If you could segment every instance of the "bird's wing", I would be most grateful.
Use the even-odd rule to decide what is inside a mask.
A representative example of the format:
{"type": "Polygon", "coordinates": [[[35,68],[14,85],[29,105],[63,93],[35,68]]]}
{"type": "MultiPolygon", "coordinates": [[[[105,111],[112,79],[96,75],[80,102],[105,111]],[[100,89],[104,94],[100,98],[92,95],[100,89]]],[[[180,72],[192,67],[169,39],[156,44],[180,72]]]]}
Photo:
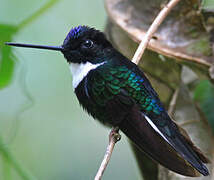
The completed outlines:
{"type": "MultiPolygon", "coordinates": [[[[161,155],[163,156],[166,154],[167,158],[173,159],[174,155],[177,160],[178,161],[171,161],[171,163],[180,164],[177,162],[182,162],[180,168],[187,166],[188,163],[195,167],[198,171],[204,175],[209,175],[208,171],[205,165],[201,162],[207,158],[202,158],[195,150],[193,147],[193,142],[189,143],[185,137],[181,134],[177,126],[170,118],[167,113],[164,109],[156,93],[143,73],[136,67],[132,65],[131,69],[125,65],[115,66],[102,68],[100,70],[100,74],[104,80],[105,84],[103,85],[107,88],[108,93],[114,95],[114,100],[107,102],[115,102],[115,98],[119,99],[115,106],[120,106],[135,107],[136,112],[133,111],[130,115],[134,117],[121,121],[123,123],[119,126],[124,133],[143,150],[148,154],[165,166],[177,172],[179,168],[176,170],[168,165],[173,166],[172,164],[164,163],[169,161],[161,159],[161,155]],[[176,151],[180,156],[175,156],[176,151]],[[135,118],[135,112],[138,115],[135,118]],[[164,153],[167,148],[168,152],[164,153]],[[158,147],[162,147],[159,150],[158,147]],[[164,154],[158,154],[161,152],[164,154]],[[181,160],[183,157],[185,160],[181,160]],[[150,141],[153,140],[153,143],[150,141]]],[[[126,112],[123,117],[127,116],[126,112]]],[[[195,176],[194,172],[191,176],[195,176]]]]}
{"type": "MultiPolygon", "coordinates": [[[[157,133],[171,145],[179,154],[193,166],[201,173],[204,175],[208,175],[209,173],[206,167],[203,163],[209,163],[209,159],[204,156],[201,152],[193,143],[185,131],[185,130],[180,127],[173,121],[171,119],[168,115],[167,111],[165,111],[162,104],[159,99],[158,95],[152,87],[149,81],[144,74],[138,67],[134,65],[133,67],[135,70],[136,74],[141,76],[144,80],[144,84],[141,85],[144,87],[145,94],[148,94],[148,97],[150,97],[150,106],[156,106],[152,104],[153,100],[159,108],[160,112],[160,114],[156,113],[155,112],[154,110],[143,112],[145,118],[157,133]]],[[[132,62],[128,61],[128,63],[132,63],[133,64],[132,62]]]]}
{"type": "Polygon", "coordinates": [[[171,170],[182,175],[195,177],[199,176],[199,173],[184,159],[181,156],[157,133],[154,130],[150,125],[142,114],[134,108],[130,109],[132,110],[131,116],[127,116],[127,118],[120,124],[120,128],[134,144],[153,159],[162,165],[171,170]]]}

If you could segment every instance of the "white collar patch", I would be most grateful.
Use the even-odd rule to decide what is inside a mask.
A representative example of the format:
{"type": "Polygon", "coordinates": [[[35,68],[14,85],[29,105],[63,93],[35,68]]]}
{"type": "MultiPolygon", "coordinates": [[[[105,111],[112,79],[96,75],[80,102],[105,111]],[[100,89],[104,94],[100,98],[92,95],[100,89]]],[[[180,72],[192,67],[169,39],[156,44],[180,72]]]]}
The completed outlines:
{"type": "Polygon", "coordinates": [[[165,140],[171,145],[171,144],[168,140],[160,131],[157,127],[148,116],[144,115],[144,117],[145,117],[147,121],[156,132],[165,140]]]}
{"type": "Polygon", "coordinates": [[[90,71],[97,68],[97,67],[102,65],[106,62],[104,62],[97,64],[93,64],[89,62],[85,62],[87,63],[79,63],[81,64],[75,63],[70,63],[70,70],[72,75],[73,81],[72,83],[74,88],[76,88],[83,79],[89,72],[90,71]]]}

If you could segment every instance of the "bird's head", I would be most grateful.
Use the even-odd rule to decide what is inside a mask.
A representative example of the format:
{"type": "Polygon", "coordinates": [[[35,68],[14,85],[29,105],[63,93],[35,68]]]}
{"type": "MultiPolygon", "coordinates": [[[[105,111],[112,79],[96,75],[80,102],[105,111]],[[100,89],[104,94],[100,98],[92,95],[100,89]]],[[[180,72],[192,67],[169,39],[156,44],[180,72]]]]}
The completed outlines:
{"type": "Polygon", "coordinates": [[[112,54],[111,53],[112,46],[110,43],[106,38],[104,34],[101,32],[92,28],[85,26],[77,26],[79,27],[72,28],[66,37],[63,43],[62,48],[62,52],[69,63],[84,63],[89,62],[93,64],[99,63],[103,61],[107,57],[112,54]]]}

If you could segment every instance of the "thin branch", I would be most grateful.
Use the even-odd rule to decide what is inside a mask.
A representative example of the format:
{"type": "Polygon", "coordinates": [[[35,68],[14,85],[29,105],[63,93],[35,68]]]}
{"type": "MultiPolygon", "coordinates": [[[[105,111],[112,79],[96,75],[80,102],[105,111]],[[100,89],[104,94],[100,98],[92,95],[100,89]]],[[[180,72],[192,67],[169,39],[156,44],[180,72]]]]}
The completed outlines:
{"type": "MultiPolygon", "coordinates": [[[[176,104],[177,102],[177,100],[179,92],[179,88],[177,88],[173,95],[169,105],[168,112],[169,115],[172,119],[174,114],[176,104]]],[[[195,123],[200,122],[199,120],[189,120],[182,123],[179,123],[179,126],[183,127],[184,126],[195,123]]]]}
{"type": "MultiPolygon", "coordinates": [[[[179,88],[177,88],[173,95],[169,105],[168,112],[168,113],[171,118],[173,118],[174,113],[176,104],[177,102],[178,95],[179,93],[179,88]]],[[[189,120],[187,121],[186,121],[182,123],[181,123],[178,125],[183,127],[184,126],[198,122],[201,122],[198,120],[189,120]]]]}
{"type": "Polygon", "coordinates": [[[183,127],[184,126],[191,124],[197,123],[201,121],[199,120],[189,120],[184,122],[179,124],[179,126],[183,127]]]}
{"type": "Polygon", "coordinates": [[[121,139],[121,135],[119,133],[119,128],[117,127],[113,127],[109,135],[109,143],[104,156],[103,160],[97,173],[94,179],[95,180],[101,180],[104,172],[110,160],[115,144],[121,139]]]}
{"type": "Polygon", "coordinates": [[[141,42],[136,51],[132,60],[135,64],[138,64],[147,46],[147,45],[155,32],[157,31],[157,29],[159,26],[161,24],[168,14],[172,9],[180,0],[171,0],[160,12],[153,22],[142,41],[141,42]]]}
{"type": "MultiPolygon", "coordinates": [[[[161,11],[154,21],[153,22],[142,41],[138,47],[137,51],[136,51],[134,56],[132,60],[135,64],[138,64],[140,60],[149,41],[153,35],[156,31],[159,26],[160,25],[171,10],[179,1],[180,0],[171,0],[161,11]]],[[[95,180],[101,180],[101,179],[106,168],[110,159],[115,145],[117,141],[119,141],[121,137],[119,133],[119,128],[117,127],[112,129],[110,134],[109,137],[109,144],[106,151],[104,158],[96,175],[94,179],[95,180]]],[[[177,98],[177,94],[175,99],[176,100],[177,98]]],[[[172,107],[174,110],[174,105],[172,107]]],[[[170,112],[172,111],[173,113],[173,110],[170,110],[170,112]]]]}
{"type": "Polygon", "coordinates": [[[172,117],[173,116],[176,104],[179,91],[179,88],[177,88],[174,93],[171,100],[169,105],[168,112],[169,116],[172,117]]]}

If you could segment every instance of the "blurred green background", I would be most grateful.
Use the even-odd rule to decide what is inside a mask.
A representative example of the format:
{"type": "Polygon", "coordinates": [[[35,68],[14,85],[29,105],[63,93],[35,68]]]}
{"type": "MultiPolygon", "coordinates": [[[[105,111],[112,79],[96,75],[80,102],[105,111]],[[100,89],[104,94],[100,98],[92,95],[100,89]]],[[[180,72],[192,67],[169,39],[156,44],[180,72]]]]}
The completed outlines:
{"type": "MultiPolygon", "coordinates": [[[[86,114],[80,107],[73,91],[71,83],[72,78],[69,72],[68,65],[60,52],[54,52],[41,50],[18,48],[13,48],[4,46],[4,41],[9,41],[49,45],[60,45],[71,28],[78,25],[88,25],[103,30],[105,25],[106,15],[103,1],[99,0],[94,1],[62,0],[41,1],[33,0],[1,0],[0,11],[0,112],[0,179],[5,180],[24,179],[24,177],[31,177],[31,179],[48,180],[60,179],[64,180],[69,179],[93,179],[103,157],[108,141],[108,136],[109,130],[101,125],[86,114]]],[[[122,135],[122,139],[117,145],[114,151],[113,156],[107,169],[104,175],[104,179],[140,179],[140,175],[133,155],[124,135],[122,135]]]]}

